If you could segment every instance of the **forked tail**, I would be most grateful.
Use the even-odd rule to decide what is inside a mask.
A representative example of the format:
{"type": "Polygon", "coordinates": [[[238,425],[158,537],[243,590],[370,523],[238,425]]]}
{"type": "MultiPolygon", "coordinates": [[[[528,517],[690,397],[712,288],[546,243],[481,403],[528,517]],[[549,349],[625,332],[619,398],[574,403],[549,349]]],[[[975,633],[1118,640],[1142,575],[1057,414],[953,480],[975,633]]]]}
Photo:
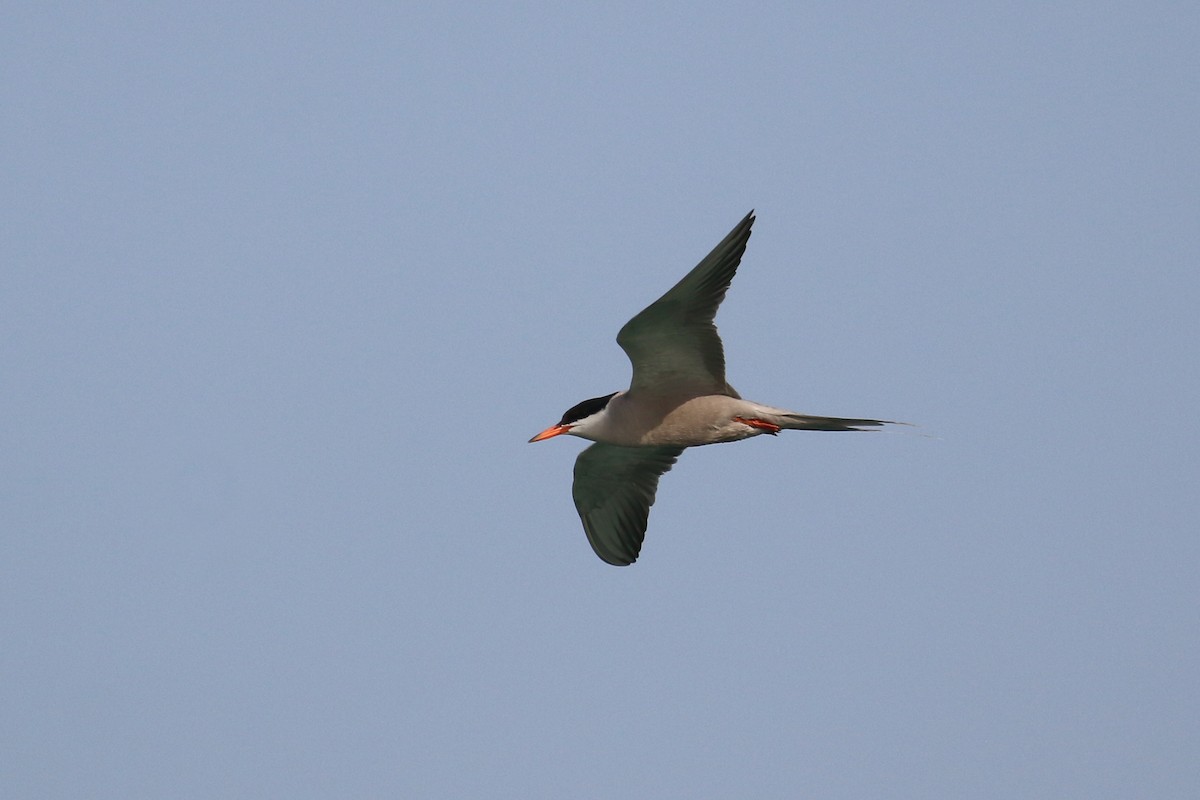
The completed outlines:
{"type": "Polygon", "coordinates": [[[836,418],[793,413],[779,414],[776,422],[781,428],[786,429],[826,431],[860,431],[873,429],[878,427],[897,423],[885,420],[836,418]]]}

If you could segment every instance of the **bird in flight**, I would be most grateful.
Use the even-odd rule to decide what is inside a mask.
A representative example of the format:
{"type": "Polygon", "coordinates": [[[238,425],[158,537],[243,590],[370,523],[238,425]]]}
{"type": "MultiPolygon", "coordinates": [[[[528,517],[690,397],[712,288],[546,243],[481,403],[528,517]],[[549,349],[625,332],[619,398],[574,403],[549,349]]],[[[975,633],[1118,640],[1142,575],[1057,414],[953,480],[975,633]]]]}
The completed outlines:
{"type": "Polygon", "coordinates": [[[742,399],[726,380],[723,346],[713,320],[744,254],[755,217],[752,210],[706,257],[669,291],[623,325],[616,340],[632,362],[633,374],[629,389],[582,401],[565,412],[560,421],[530,439],[531,443],[567,434],[593,441],[576,459],[572,495],[589,542],[599,558],[615,566],[632,564],[640,553],[659,480],[687,447],[735,441],[785,430],[858,431],[894,423],[886,420],[836,418],[798,413],[742,399]]]}

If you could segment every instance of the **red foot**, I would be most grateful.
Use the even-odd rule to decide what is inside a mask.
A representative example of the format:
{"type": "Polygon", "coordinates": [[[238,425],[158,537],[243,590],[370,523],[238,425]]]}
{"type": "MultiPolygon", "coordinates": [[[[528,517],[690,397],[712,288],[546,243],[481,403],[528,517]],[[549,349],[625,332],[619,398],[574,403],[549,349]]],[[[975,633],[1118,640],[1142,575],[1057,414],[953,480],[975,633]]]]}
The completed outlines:
{"type": "Polygon", "coordinates": [[[733,421],[742,423],[751,427],[762,430],[772,435],[776,435],[781,429],[781,427],[770,422],[755,418],[734,417],[733,421]]]}

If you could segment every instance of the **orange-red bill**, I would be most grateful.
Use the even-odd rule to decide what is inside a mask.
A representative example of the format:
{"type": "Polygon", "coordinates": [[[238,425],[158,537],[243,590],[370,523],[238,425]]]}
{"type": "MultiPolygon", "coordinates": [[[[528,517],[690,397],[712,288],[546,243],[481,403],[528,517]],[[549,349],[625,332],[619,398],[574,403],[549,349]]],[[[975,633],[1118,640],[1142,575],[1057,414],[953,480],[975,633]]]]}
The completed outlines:
{"type": "Polygon", "coordinates": [[[563,434],[567,433],[570,429],[569,425],[556,424],[534,436],[529,441],[529,443],[537,442],[563,434]]]}

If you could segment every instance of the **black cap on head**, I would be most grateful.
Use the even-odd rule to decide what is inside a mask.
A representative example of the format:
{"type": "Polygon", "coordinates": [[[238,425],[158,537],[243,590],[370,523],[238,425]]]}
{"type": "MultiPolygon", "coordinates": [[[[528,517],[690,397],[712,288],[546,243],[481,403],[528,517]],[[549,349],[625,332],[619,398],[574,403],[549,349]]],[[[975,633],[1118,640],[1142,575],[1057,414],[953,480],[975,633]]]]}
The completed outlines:
{"type": "Polygon", "coordinates": [[[583,401],[567,410],[560,421],[559,425],[571,425],[602,410],[616,393],[615,392],[608,395],[583,401]]]}

